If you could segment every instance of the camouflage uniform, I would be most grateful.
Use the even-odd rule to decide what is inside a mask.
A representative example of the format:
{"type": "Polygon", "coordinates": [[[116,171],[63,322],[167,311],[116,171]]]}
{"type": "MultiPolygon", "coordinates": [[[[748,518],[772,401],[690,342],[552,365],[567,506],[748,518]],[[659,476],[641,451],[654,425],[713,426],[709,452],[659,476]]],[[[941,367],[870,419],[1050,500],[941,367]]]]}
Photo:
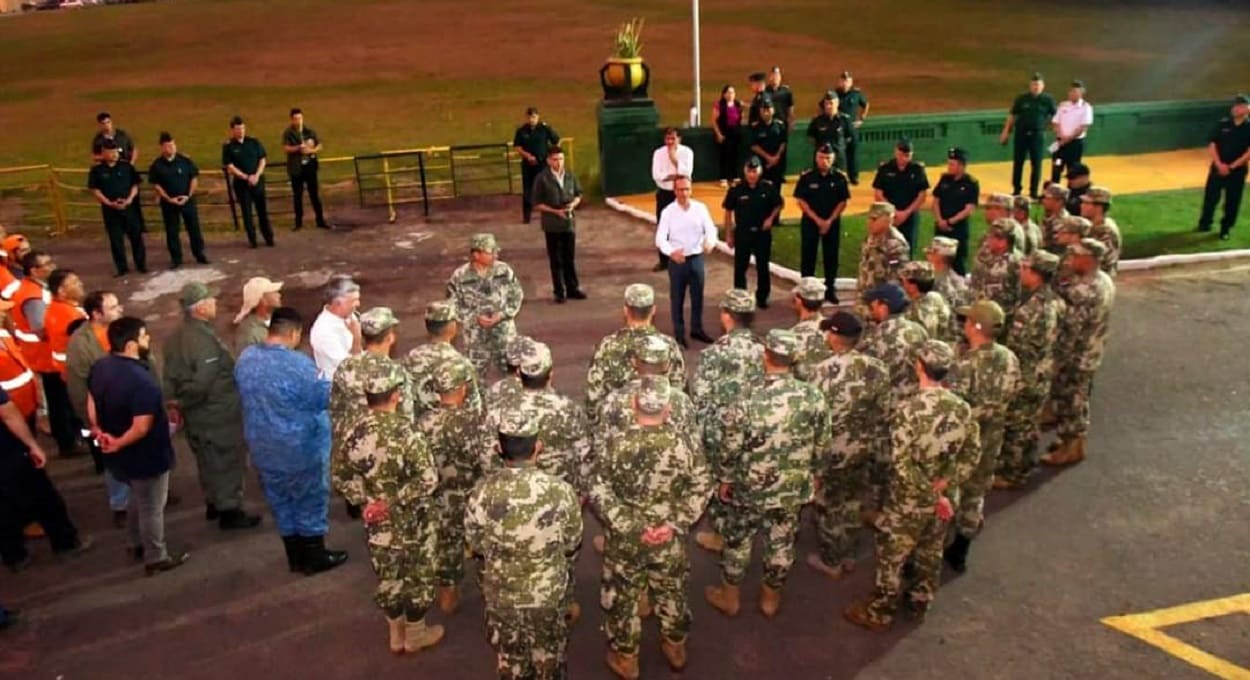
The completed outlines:
{"type": "Polygon", "coordinates": [[[858,347],[864,354],[878,359],[886,365],[889,371],[892,394],[895,399],[902,399],[917,387],[914,363],[916,349],[928,338],[927,333],[922,326],[900,315],[892,315],[885,321],[878,323],[871,323],[866,327],[858,347]]]}
{"type": "MultiPolygon", "coordinates": [[[[934,480],[944,479],[949,481],[945,495],[954,507],[958,505],[960,485],[972,472],[979,454],[979,429],[968,404],[947,389],[936,387],[914,391],[893,414],[890,441],[892,467],[889,501],[878,521],[877,562],[873,595],[866,607],[867,618],[874,623],[889,624],[903,590],[902,568],[909,560],[915,566],[915,574],[907,590],[909,605],[914,611],[925,612],[931,604],[940,581],[943,545],[948,524],[936,517],[935,508],[939,495],[933,489],[934,480]]],[[[941,342],[929,340],[920,351],[921,359],[932,368],[951,363],[951,351],[933,349],[941,342]]]]}
{"type": "MultiPolygon", "coordinates": [[[[822,317],[817,310],[809,318],[798,321],[790,330],[797,336],[799,343],[799,351],[794,364],[794,375],[801,380],[810,381],[816,365],[828,358],[831,354],[820,327],[822,317]]],[[[816,277],[803,277],[795,290],[798,297],[803,300],[820,303],[824,301],[826,293],[826,284],[816,277]]]]}
{"type": "MultiPolygon", "coordinates": [[[[604,522],[606,537],[601,598],[605,613],[604,627],[611,648],[619,654],[637,655],[641,639],[641,622],[636,611],[643,588],[649,590],[664,638],[675,643],[684,642],[690,631],[691,616],[687,596],[689,569],[685,535],[702,512],[711,490],[711,476],[701,449],[689,447],[689,439],[671,421],[648,427],[635,422],[624,430],[614,433],[595,462],[589,492],[604,522]],[[645,529],[665,525],[673,528],[673,538],[661,545],[649,545],[640,540],[645,529]]],[[[660,413],[668,401],[669,385],[664,377],[646,376],[638,395],[639,410],[648,413],[660,413]]]]}
{"type": "Polygon", "coordinates": [[[515,370],[521,362],[521,356],[529,344],[535,342],[532,338],[518,334],[509,339],[505,346],[505,361],[508,366],[508,370],[504,376],[489,386],[486,390],[483,397],[484,406],[487,411],[504,400],[520,393],[522,389],[522,383],[515,370]]]}
{"type": "MultiPolygon", "coordinates": [[[[1113,219],[1104,215],[1103,220],[1099,223],[1091,225],[1088,236],[1096,239],[1103,243],[1105,250],[1100,259],[1100,269],[1114,278],[1118,273],[1118,267],[1122,245],[1122,237],[1119,227],[1113,219]]],[[[1111,205],[1111,192],[1103,186],[1092,186],[1082,197],[1083,202],[1092,203],[1102,205],[1108,210],[1111,205]]]]}
{"type": "MultiPolygon", "coordinates": [[[[739,586],[749,565],[753,540],[758,531],[764,533],[763,572],[762,583],[775,591],[784,585],[794,561],[794,549],[802,506],[812,499],[812,478],[817,468],[824,468],[831,444],[829,411],[821,391],[787,373],[766,374],[762,383],[728,409],[722,422],[709,425],[725,429],[721,483],[731,485],[731,506],[724,532],[725,545],[721,562],[723,582],[739,586]]],[[[792,359],[798,354],[798,339],[790,331],[772,330],[766,337],[765,345],[774,356],[792,359]]]]}
{"type": "Polygon", "coordinates": [[[1044,215],[1041,226],[1042,242],[1042,248],[1056,255],[1062,255],[1066,249],[1057,243],[1056,234],[1064,220],[1071,216],[1065,206],[1069,196],[1069,189],[1057,183],[1049,185],[1043,192],[1044,197],[1059,201],[1061,207],[1055,215],[1044,215]]]}
{"type": "MultiPolygon", "coordinates": [[[[966,279],[950,268],[949,259],[954,256],[958,248],[958,241],[952,238],[939,236],[934,238],[926,252],[935,254],[947,260],[946,266],[939,271],[935,267],[933,291],[941,295],[951,310],[969,304],[971,300],[971,296],[966,279]]],[[[952,339],[960,337],[962,330],[952,312],[951,317],[950,329],[942,335],[952,339]]]]}
{"type": "MultiPolygon", "coordinates": [[[[342,463],[335,479],[335,488],[352,504],[363,506],[379,501],[387,504],[387,519],[364,526],[372,565],[379,580],[374,601],[393,619],[404,613],[409,621],[421,620],[433,599],[438,514],[436,496],[439,480],[433,457],[425,439],[413,427],[409,417],[398,412],[390,413],[366,410],[346,431],[341,448],[342,463]]],[[[405,377],[399,365],[378,363],[371,367],[361,382],[362,388],[378,395],[403,385],[405,377]]]]}
{"type": "MultiPolygon", "coordinates": [[[[1085,436],[1089,426],[1089,398],[1094,374],[1101,364],[1106,334],[1109,329],[1110,313],[1115,297],[1115,286],[1109,275],[1100,270],[1089,275],[1075,278],[1064,291],[1067,309],[1061,321],[1060,341],[1056,354],[1059,364],[1052,393],[1055,397],[1059,436],[1066,440],[1085,436]]],[[[1071,253],[1082,252],[1102,256],[1102,242],[1087,238],[1082,240],[1080,246],[1073,246],[1071,253]]]]}
{"type": "MultiPolygon", "coordinates": [[[[439,367],[449,364],[473,365],[449,342],[433,340],[411,349],[402,362],[409,375],[410,388],[412,393],[414,418],[419,418],[425,413],[438,407],[439,396],[433,385],[433,375],[439,367]]],[[[447,301],[434,301],[429,304],[425,313],[425,321],[444,322],[455,321],[455,308],[447,301]]],[[[483,410],[480,384],[476,376],[470,386],[467,402],[470,408],[479,412],[483,410]]]]}
{"type": "MultiPolygon", "coordinates": [[[[992,253],[987,245],[983,250],[979,251],[974,262],[970,280],[969,289],[973,300],[991,300],[997,303],[1008,317],[1013,313],[1020,295],[1019,268],[1020,256],[1011,250],[999,255],[992,253]]],[[[1008,222],[1015,224],[1014,220],[996,220],[987,233],[1005,236],[1010,230],[1008,222]]]]}
{"type": "MultiPolygon", "coordinates": [[[[883,283],[897,283],[899,279],[899,268],[909,260],[910,247],[905,238],[895,227],[890,226],[887,231],[879,235],[869,234],[862,243],[860,260],[857,278],[857,284],[859,291],[863,292],[883,283]]],[[[891,204],[879,202],[873,204],[868,214],[869,219],[884,219],[887,215],[892,218],[895,210],[891,204]]]]}
{"type": "MultiPolygon", "coordinates": [[[[992,226],[992,222],[1002,218],[1007,224],[1007,230],[1012,236],[1012,243],[1011,252],[1018,256],[1024,256],[1027,237],[1024,226],[1011,216],[1014,205],[1014,200],[1012,196],[1004,193],[992,193],[987,198],[984,206],[1001,208],[1004,216],[993,220],[986,214],[987,226],[992,226]]],[[[988,229],[978,242],[976,249],[978,257],[985,250],[988,233],[988,229]]]]}
{"type": "MultiPolygon", "coordinates": [[[[944,297],[934,290],[920,293],[919,297],[912,299],[904,317],[923,327],[930,338],[946,341],[950,342],[953,325],[951,308],[944,297]]],[[[927,262],[910,262],[902,268],[901,276],[903,280],[921,283],[927,282],[931,284],[934,280],[934,272],[931,264],[927,262]]]]}
{"type": "MultiPolygon", "coordinates": [[[[951,390],[963,398],[971,407],[979,428],[981,449],[978,465],[962,487],[955,525],[959,535],[971,538],[979,532],[984,522],[984,499],[992,485],[993,477],[997,469],[1008,407],[1019,391],[1021,378],[1019,363],[1015,354],[1007,347],[991,341],[977,348],[968,348],[958,357],[948,379],[951,390]]],[[[969,308],[962,308],[969,320],[992,334],[1004,321],[1001,308],[991,301],[981,301],[969,308]]]]}
{"type": "MultiPolygon", "coordinates": [[[[502,370],[504,366],[504,351],[507,340],[516,333],[515,318],[520,312],[524,296],[521,284],[510,266],[496,260],[486,271],[478,272],[471,263],[466,263],[454,271],[447,285],[448,299],[454,303],[456,313],[464,334],[468,357],[477,370],[479,381],[484,378],[489,367],[493,365],[502,370]],[[502,318],[496,326],[486,330],[478,324],[478,316],[500,314],[502,318]]],[[[471,250],[497,252],[498,247],[492,234],[478,234],[471,239],[471,250]]]]}
{"type": "MultiPolygon", "coordinates": [[[[644,326],[622,328],[602,339],[596,348],[588,370],[586,392],[586,410],[593,416],[599,409],[600,402],[613,392],[622,387],[634,377],[635,372],[632,363],[632,352],[642,338],[653,336],[663,338],[669,348],[669,377],[671,385],[683,392],[686,388],[686,372],[683,353],[673,338],[660,332],[649,324],[644,326]]],[[[625,306],[640,308],[655,306],[654,290],[646,284],[631,284],[625,290],[625,306]]]]}
{"type": "MultiPolygon", "coordinates": [[[[468,497],[465,518],[465,536],[472,551],[484,558],[481,576],[488,639],[496,652],[498,676],[505,679],[567,678],[566,657],[569,627],[565,614],[575,556],[581,540],[583,525],[577,493],[568,483],[529,464],[510,464],[489,473],[468,497]]],[[[537,427],[524,416],[513,412],[500,423],[501,434],[522,437],[539,435],[537,427]]]]}

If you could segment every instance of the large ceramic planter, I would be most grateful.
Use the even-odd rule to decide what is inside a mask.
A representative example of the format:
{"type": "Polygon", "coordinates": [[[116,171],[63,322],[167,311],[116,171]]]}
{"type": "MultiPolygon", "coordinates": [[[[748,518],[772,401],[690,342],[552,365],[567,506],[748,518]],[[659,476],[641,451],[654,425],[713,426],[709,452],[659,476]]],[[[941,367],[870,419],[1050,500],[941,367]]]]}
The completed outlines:
{"type": "Polygon", "coordinates": [[[601,83],[603,87],[605,101],[614,102],[627,102],[647,99],[647,88],[649,84],[649,68],[641,58],[609,58],[600,71],[601,83]]]}

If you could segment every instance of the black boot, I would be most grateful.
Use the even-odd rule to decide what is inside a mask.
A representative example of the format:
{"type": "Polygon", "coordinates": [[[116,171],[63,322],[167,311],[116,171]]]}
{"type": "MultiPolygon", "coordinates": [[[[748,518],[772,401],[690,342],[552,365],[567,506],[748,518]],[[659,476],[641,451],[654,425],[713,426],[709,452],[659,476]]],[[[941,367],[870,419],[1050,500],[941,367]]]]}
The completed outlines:
{"type": "Polygon", "coordinates": [[[956,534],[955,539],[944,551],[944,559],[951,568],[958,573],[964,573],[967,567],[966,563],[971,541],[972,540],[960,534],[956,534]]]}
{"type": "Polygon", "coordinates": [[[221,514],[213,503],[206,503],[205,515],[204,516],[206,521],[215,521],[220,520],[221,514]]]}
{"type": "Polygon", "coordinates": [[[345,507],[348,517],[355,520],[361,519],[362,515],[362,508],[347,501],[345,501],[345,507]]]}
{"type": "Polygon", "coordinates": [[[247,513],[240,509],[232,509],[219,512],[219,528],[222,530],[229,530],[248,529],[256,527],[261,521],[261,517],[257,515],[252,515],[247,513]]]}
{"type": "Polygon", "coordinates": [[[296,536],[281,536],[282,539],[290,572],[297,573],[303,571],[302,561],[300,537],[296,536]]]}
{"type": "Polygon", "coordinates": [[[302,546],[301,557],[301,564],[304,574],[311,575],[330,570],[343,564],[347,559],[348,554],[344,551],[326,550],[323,536],[314,536],[312,537],[297,537],[302,546]]]}

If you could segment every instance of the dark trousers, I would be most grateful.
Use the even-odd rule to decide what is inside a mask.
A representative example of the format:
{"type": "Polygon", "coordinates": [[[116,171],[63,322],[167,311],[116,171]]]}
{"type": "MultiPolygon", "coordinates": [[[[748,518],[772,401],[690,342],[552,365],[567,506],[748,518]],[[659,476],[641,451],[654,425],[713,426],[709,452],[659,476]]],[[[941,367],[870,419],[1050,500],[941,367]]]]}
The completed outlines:
{"type": "Polygon", "coordinates": [[[546,246],[555,297],[561,298],[580,289],[575,267],[575,232],[545,233],[546,246]]]}
{"type": "Polygon", "coordinates": [[[691,297],[691,328],[694,333],[703,333],[702,319],[705,275],[704,259],[702,255],[688,256],[681,265],[671,260],[667,264],[670,287],[670,300],[673,335],[680,338],[685,336],[684,307],[688,289],[691,297]]]}
{"type": "Polygon", "coordinates": [[[1084,139],[1076,139],[1059,147],[1052,156],[1052,166],[1050,179],[1051,183],[1058,183],[1067,168],[1080,162],[1084,152],[1084,139]]]}
{"type": "Polygon", "coordinates": [[[136,212],[129,210],[118,210],[102,206],[102,215],[109,241],[112,258],[117,274],[126,274],[129,270],[126,257],[125,241],[129,240],[135,268],[140,271],[146,271],[146,250],[140,224],[135,217],[136,212]]]}
{"type": "Polygon", "coordinates": [[[545,167],[541,161],[535,165],[531,165],[522,159],[521,164],[522,186],[522,214],[524,223],[529,223],[531,219],[533,207],[531,200],[532,187],[536,179],[544,167],[545,167]]]}
{"type": "Polygon", "coordinates": [[[776,165],[770,168],[768,167],[763,168],[762,177],[769,180],[779,187],[784,183],[785,175],[785,158],[783,156],[776,165]]]}
{"type": "Polygon", "coordinates": [[[130,209],[133,213],[133,217],[136,221],[139,227],[140,233],[147,233],[146,223],[142,209],[141,201],[137,199],[131,204],[130,209]]]}
{"type": "Polygon", "coordinates": [[[1203,205],[1199,225],[1202,230],[1210,229],[1213,222],[1215,211],[1222,193],[1224,197],[1224,209],[1220,224],[1222,233],[1228,233],[1235,224],[1247,179],[1247,171],[1245,167],[1232,171],[1226,176],[1220,176],[1213,165],[1209,170],[1205,188],[1203,205]]]}
{"type": "Polygon", "coordinates": [[[969,229],[969,222],[966,220],[962,222],[952,224],[950,231],[942,231],[935,229],[935,236],[942,236],[955,239],[958,243],[956,253],[951,266],[954,271],[960,275],[964,275],[967,273],[966,266],[968,251],[969,229]]]}
{"type": "Polygon", "coordinates": [[[718,178],[727,181],[732,181],[740,176],[742,169],[742,162],[740,158],[740,150],[742,142],[740,131],[736,128],[727,132],[722,131],[724,142],[719,145],[719,169],[718,178]]]}
{"type": "Polygon", "coordinates": [[[268,216],[264,182],[263,179],[254,186],[243,180],[235,179],[232,183],[235,198],[238,203],[249,244],[254,247],[257,245],[257,238],[256,227],[259,226],[260,233],[267,245],[273,245],[274,237],[268,216]],[[255,212],[255,223],[253,219],[253,208],[255,212]]]}
{"type": "Polygon", "coordinates": [[[167,248],[173,265],[180,265],[183,261],[183,254],[180,235],[180,224],[185,227],[193,257],[198,261],[204,261],[206,257],[204,251],[204,243],[198,217],[198,210],[195,199],[190,199],[185,205],[176,205],[164,202],[160,203],[161,213],[165,231],[167,248]]]}
{"type": "Polygon", "coordinates": [[[800,270],[802,277],[815,276],[816,269],[817,249],[821,250],[824,278],[828,293],[834,293],[839,260],[840,238],[840,220],[834,221],[827,233],[822,236],[816,226],[805,219],[801,224],[801,256],[800,270]]]}
{"type": "MultiPolygon", "coordinates": [[[[45,471],[35,468],[25,453],[18,451],[0,452],[0,557],[7,566],[22,561],[27,555],[23,530],[26,524],[36,521],[44,530],[55,553],[72,549],[78,544],[78,531],[69,517],[65,503],[45,471]]],[[[32,432],[35,425],[31,421],[32,432]]]]}
{"type": "Polygon", "coordinates": [[[1014,147],[1012,177],[1013,195],[1023,195],[1022,184],[1023,165],[1027,156],[1030,164],[1030,173],[1029,196],[1034,198],[1038,197],[1038,190],[1040,182],[1040,165],[1043,153],[1043,135],[1041,131],[1017,130],[1014,135],[1014,147]]]}
{"type": "Polygon", "coordinates": [[[42,382],[47,403],[50,429],[62,456],[70,455],[81,436],[81,425],[73,411],[66,384],[59,373],[39,373],[42,382]]]}
{"type": "Polygon", "coordinates": [[[907,241],[909,248],[909,259],[914,259],[918,236],[919,216],[919,211],[912,213],[905,221],[896,227],[907,241]]]}
{"type": "Polygon", "coordinates": [[[757,274],[756,302],[762,304],[768,301],[771,288],[771,278],[769,268],[771,258],[772,232],[756,228],[735,227],[734,288],[747,289],[746,274],[750,258],[754,255],[757,274]]]}
{"type": "Polygon", "coordinates": [[[859,169],[857,161],[857,140],[852,138],[847,140],[844,155],[844,168],[850,182],[854,184],[858,183],[859,173],[859,169]]]}
{"type": "Polygon", "coordinates": [[[290,177],[293,194],[294,206],[294,220],[296,229],[301,228],[303,223],[303,195],[306,186],[308,193],[309,201],[312,206],[317,226],[326,227],[322,205],[319,194],[318,165],[315,160],[300,166],[300,173],[290,177]]]}
{"type": "MultiPolygon", "coordinates": [[[[675,201],[675,194],[672,190],[657,189],[655,196],[656,210],[656,221],[658,225],[661,212],[669,205],[675,201]]],[[[669,259],[663,252],[657,249],[660,266],[667,266],[669,259]]]]}

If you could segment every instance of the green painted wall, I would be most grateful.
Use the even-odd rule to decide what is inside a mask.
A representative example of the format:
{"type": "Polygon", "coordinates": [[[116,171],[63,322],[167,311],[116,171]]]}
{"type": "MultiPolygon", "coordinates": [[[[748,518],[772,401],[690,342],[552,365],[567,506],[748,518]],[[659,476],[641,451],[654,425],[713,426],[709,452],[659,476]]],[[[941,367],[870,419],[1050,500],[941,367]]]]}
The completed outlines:
{"type": "MultiPolygon", "coordinates": [[[[930,114],[871,116],[860,130],[859,160],[862,174],[870,174],[879,162],[891,157],[894,142],[904,134],[912,139],[917,158],[927,164],[944,164],[946,150],[953,145],[969,150],[972,162],[1010,161],[1010,147],[997,143],[1005,118],[1004,109],[930,114]]],[[[1095,105],[1095,122],[1087,139],[1086,155],[1146,153],[1204,146],[1215,121],[1228,114],[1229,104],[1223,101],[1176,101],[1095,105]]],[[[601,180],[604,196],[615,196],[654,191],[650,170],[651,153],[662,143],[662,129],[658,127],[659,115],[654,107],[615,108],[599,106],[599,143],[601,180]]],[[[715,180],[718,152],[710,128],[683,128],[681,140],[695,151],[695,181],[715,180]]],[[[806,167],[813,151],[806,135],[806,122],[801,122],[791,134],[788,174],[796,174],[806,167]]]]}

